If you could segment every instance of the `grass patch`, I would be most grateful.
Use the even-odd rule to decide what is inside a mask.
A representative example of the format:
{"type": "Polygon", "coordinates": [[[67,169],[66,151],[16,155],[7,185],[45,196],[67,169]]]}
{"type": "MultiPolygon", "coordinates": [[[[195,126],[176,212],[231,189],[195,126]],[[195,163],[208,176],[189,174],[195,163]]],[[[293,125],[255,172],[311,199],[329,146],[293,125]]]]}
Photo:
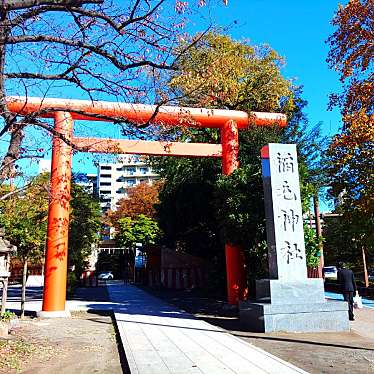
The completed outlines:
{"type": "Polygon", "coordinates": [[[23,340],[0,340],[0,368],[12,369],[18,372],[22,370],[23,363],[34,354],[37,349],[35,346],[23,340]]]}
{"type": "Polygon", "coordinates": [[[33,357],[37,356],[41,359],[49,359],[51,356],[53,350],[52,347],[39,344],[34,344],[26,341],[22,339],[10,339],[8,340],[0,340],[0,369],[14,370],[14,371],[18,372],[22,371],[27,364],[33,357]]]}

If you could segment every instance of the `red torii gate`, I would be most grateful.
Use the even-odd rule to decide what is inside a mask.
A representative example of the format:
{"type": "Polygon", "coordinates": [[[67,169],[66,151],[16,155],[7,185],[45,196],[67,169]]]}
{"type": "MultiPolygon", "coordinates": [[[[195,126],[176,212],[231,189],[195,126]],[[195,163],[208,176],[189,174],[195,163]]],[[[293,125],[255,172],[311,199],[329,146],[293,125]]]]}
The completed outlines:
{"type": "MultiPolygon", "coordinates": [[[[238,129],[247,129],[250,125],[265,126],[277,124],[282,127],[286,126],[286,116],[282,114],[253,112],[249,116],[246,112],[226,110],[163,106],[159,107],[149,105],[75,100],[16,97],[7,97],[7,105],[10,112],[22,115],[32,115],[36,117],[53,118],[55,132],[63,136],[53,135],[52,149],[51,184],[48,221],[46,261],[42,314],[46,316],[60,316],[65,315],[69,216],[72,150],[72,143],[87,152],[143,154],[151,155],[170,156],[222,157],[222,173],[227,176],[239,167],[238,156],[238,129]],[[73,138],[73,120],[107,121],[120,119],[138,124],[150,124],[170,126],[183,126],[201,128],[219,128],[221,132],[221,144],[189,143],[91,138],[73,138]]],[[[247,292],[244,256],[242,248],[227,243],[225,247],[227,279],[228,303],[235,304],[246,297],[247,292]]]]}

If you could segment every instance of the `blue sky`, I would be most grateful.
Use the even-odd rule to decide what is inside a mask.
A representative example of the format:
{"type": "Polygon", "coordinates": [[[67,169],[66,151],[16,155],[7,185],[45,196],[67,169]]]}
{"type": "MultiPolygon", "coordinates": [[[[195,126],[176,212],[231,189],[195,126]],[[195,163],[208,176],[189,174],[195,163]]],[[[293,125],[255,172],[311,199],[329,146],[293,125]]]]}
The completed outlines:
{"type": "MultiPolygon", "coordinates": [[[[228,34],[237,40],[247,40],[252,44],[268,44],[280,54],[286,61],[283,73],[287,78],[304,87],[304,98],[309,102],[306,111],[311,126],[322,121],[323,134],[332,135],[336,133],[340,125],[340,116],[338,110],[327,111],[328,94],[339,91],[341,86],[337,74],[328,67],[326,61],[328,47],[325,42],[329,35],[334,31],[330,22],[338,8],[339,1],[331,0],[300,1],[292,0],[285,1],[273,0],[229,0],[228,5],[224,6],[217,0],[211,8],[206,8],[203,12],[203,17],[195,18],[189,26],[191,30],[202,30],[205,24],[211,20],[215,24],[226,29],[228,34]]],[[[83,161],[81,157],[75,156],[74,170],[94,172],[93,165],[84,157],[88,161],[83,161]]]]}
{"type": "Polygon", "coordinates": [[[306,109],[311,125],[323,121],[323,130],[326,135],[332,135],[336,133],[340,125],[340,116],[337,110],[327,112],[328,94],[339,90],[341,86],[337,74],[328,68],[326,61],[328,50],[325,41],[333,31],[331,20],[338,7],[339,1],[333,0],[316,0],[312,1],[292,0],[283,1],[275,0],[229,0],[227,7],[215,6],[211,16],[219,25],[228,26],[228,32],[233,38],[238,40],[249,39],[251,44],[268,44],[286,59],[286,65],[283,72],[288,79],[294,79],[296,84],[304,85],[304,98],[309,102],[306,109]]]}
{"type": "MultiPolygon", "coordinates": [[[[229,35],[238,40],[248,40],[252,44],[268,44],[282,56],[286,62],[283,72],[286,78],[294,80],[295,84],[303,86],[304,93],[303,98],[309,102],[305,110],[311,127],[321,121],[323,134],[330,136],[336,134],[341,124],[339,111],[335,108],[332,112],[327,110],[329,93],[340,91],[341,85],[337,73],[329,68],[326,62],[328,46],[325,42],[334,31],[331,21],[339,5],[347,1],[325,0],[304,1],[290,0],[285,1],[273,0],[229,0],[228,7],[215,6],[210,15],[215,22],[227,28],[229,35]]],[[[327,211],[331,209],[331,204],[322,200],[320,204],[321,211],[327,211]]]]}
{"type": "Polygon", "coordinates": [[[304,98],[309,102],[306,110],[311,126],[322,121],[324,134],[333,135],[338,131],[340,124],[340,116],[338,110],[327,111],[328,94],[339,91],[341,86],[337,74],[328,67],[326,61],[328,47],[325,42],[329,35],[334,31],[330,22],[338,8],[339,1],[331,0],[298,1],[294,0],[281,1],[277,0],[229,0],[228,5],[224,6],[217,0],[213,7],[204,11],[205,19],[196,18],[189,27],[194,30],[201,30],[208,17],[217,25],[224,27],[229,35],[238,40],[248,40],[252,44],[268,44],[280,54],[287,61],[282,73],[289,79],[293,79],[296,85],[304,85],[304,98]]]}
{"type": "MultiPolygon", "coordinates": [[[[330,93],[339,91],[341,86],[337,74],[328,68],[326,61],[328,47],[325,42],[328,37],[333,31],[331,20],[338,7],[339,1],[331,0],[298,1],[294,0],[283,1],[275,0],[229,0],[228,5],[223,7],[221,0],[211,0],[212,7],[202,8],[202,16],[194,16],[188,27],[190,31],[194,32],[203,30],[206,24],[211,21],[216,25],[223,27],[227,33],[237,40],[245,40],[253,44],[268,44],[280,54],[287,61],[282,73],[287,78],[293,80],[295,84],[304,86],[304,98],[309,102],[306,111],[311,126],[322,121],[324,134],[331,135],[336,133],[340,125],[340,116],[337,110],[327,111],[328,97],[330,93]]],[[[91,155],[74,155],[73,171],[90,173],[96,170],[91,155]]],[[[119,136],[111,130],[110,134],[106,134],[110,127],[97,122],[92,124],[97,130],[96,135],[101,136],[119,136]]],[[[29,171],[37,173],[37,168],[33,167],[29,171]]],[[[77,122],[76,126],[77,130],[79,126],[77,122]]],[[[189,0],[192,4],[194,0],[189,0]]]]}

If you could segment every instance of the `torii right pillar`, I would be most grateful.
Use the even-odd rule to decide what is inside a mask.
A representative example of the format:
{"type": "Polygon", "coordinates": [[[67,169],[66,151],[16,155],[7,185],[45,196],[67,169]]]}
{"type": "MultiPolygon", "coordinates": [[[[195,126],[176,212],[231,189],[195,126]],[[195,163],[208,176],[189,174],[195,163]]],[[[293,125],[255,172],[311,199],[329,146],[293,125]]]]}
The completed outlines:
{"type": "MultiPolygon", "coordinates": [[[[237,305],[241,301],[246,299],[248,293],[248,289],[246,275],[244,250],[239,246],[233,245],[227,242],[225,246],[226,264],[227,286],[228,304],[237,305]]],[[[239,150],[238,131],[238,126],[234,121],[230,120],[223,125],[221,129],[222,159],[222,173],[225,175],[230,175],[239,167],[238,154],[239,150]]]]}

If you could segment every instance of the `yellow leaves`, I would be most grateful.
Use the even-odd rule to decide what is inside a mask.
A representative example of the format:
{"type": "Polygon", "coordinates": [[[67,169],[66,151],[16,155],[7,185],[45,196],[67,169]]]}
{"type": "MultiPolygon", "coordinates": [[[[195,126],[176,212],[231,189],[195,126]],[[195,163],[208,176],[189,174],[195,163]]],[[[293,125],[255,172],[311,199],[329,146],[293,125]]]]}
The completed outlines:
{"type": "Polygon", "coordinates": [[[260,47],[254,48],[246,44],[234,41],[228,36],[210,33],[197,43],[181,60],[179,66],[180,70],[171,80],[170,85],[179,90],[187,97],[186,102],[190,105],[204,106],[246,110],[279,110],[279,104],[280,98],[290,96],[290,83],[281,76],[279,69],[283,62],[276,52],[267,47],[260,47]]]}

